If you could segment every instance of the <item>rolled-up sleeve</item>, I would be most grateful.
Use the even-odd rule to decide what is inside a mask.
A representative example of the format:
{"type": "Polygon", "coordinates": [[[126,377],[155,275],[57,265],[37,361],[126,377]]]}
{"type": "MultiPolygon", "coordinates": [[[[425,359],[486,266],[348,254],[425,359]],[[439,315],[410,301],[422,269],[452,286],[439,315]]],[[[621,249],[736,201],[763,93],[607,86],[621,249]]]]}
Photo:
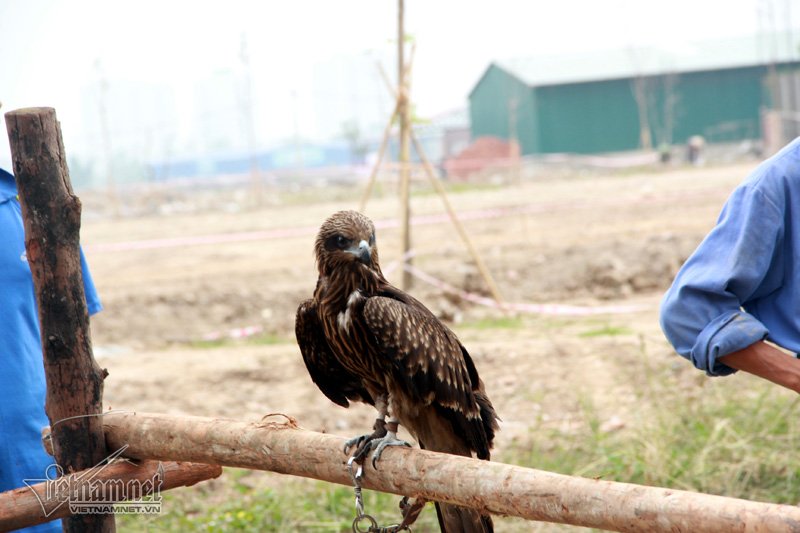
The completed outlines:
{"type": "Polygon", "coordinates": [[[661,302],[660,323],[665,335],[677,352],[709,375],[728,375],[736,370],[719,362],[720,357],[744,348],[767,337],[770,331],[757,318],[743,309],[743,305],[775,290],[781,285],[783,278],[782,240],[784,235],[782,210],[775,201],[753,186],[743,186],[735,191],[724,207],[717,224],[679,271],[671,287],[661,302]]]}

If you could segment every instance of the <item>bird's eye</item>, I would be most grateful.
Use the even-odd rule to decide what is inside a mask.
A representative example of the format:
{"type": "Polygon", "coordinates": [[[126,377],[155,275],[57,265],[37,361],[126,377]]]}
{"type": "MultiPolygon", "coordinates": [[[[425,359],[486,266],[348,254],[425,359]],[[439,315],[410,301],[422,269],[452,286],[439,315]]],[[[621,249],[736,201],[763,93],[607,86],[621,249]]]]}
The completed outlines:
{"type": "Polygon", "coordinates": [[[330,236],[326,238],[324,246],[325,246],[325,249],[331,252],[337,250],[343,250],[347,248],[351,245],[351,240],[341,234],[336,234],[330,236]]]}
{"type": "Polygon", "coordinates": [[[373,247],[376,241],[376,238],[374,233],[372,233],[369,240],[369,245],[373,247]]]}

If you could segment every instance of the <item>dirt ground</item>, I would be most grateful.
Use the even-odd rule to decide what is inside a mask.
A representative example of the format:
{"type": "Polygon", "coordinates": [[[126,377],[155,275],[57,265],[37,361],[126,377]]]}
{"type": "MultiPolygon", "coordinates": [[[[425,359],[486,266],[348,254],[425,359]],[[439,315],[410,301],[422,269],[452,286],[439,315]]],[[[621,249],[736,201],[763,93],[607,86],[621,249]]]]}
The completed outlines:
{"type": "MultiPolygon", "coordinates": [[[[503,421],[495,446],[499,452],[529,438],[542,423],[563,429],[577,423],[572,413],[581,402],[591,401],[608,431],[625,425],[635,399],[626,383],[616,378],[622,365],[633,365],[643,353],[663,365],[682,364],[664,341],[657,324],[658,300],[679,266],[712,226],[727,195],[757,164],[750,162],[735,165],[542,179],[515,186],[479,187],[449,196],[508,302],[573,305],[584,313],[612,306],[619,312],[575,316],[549,313],[519,313],[517,328],[499,328],[503,313],[494,308],[474,305],[418,279],[411,291],[450,324],[473,355],[488,392],[503,421]],[[621,328],[622,335],[592,335],[597,328],[621,328]]],[[[105,309],[92,320],[94,350],[99,363],[110,372],[105,389],[105,408],[226,417],[255,421],[269,413],[289,413],[305,428],[350,436],[365,431],[373,419],[372,410],[361,406],[346,410],[333,405],[310,382],[293,338],[293,314],[300,301],[310,296],[316,279],[312,250],[315,229],[333,211],[356,207],[361,191],[355,189],[338,201],[293,202],[256,209],[212,209],[195,213],[116,218],[85,216],[81,238],[105,309]],[[248,325],[262,329],[261,342],[202,342],[248,325]]],[[[484,284],[437,197],[423,188],[412,197],[414,265],[440,281],[476,294],[487,294],[484,284]]],[[[398,204],[394,196],[372,199],[365,212],[378,223],[378,242],[384,269],[399,258],[398,204]]],[[[399,269],[387,276],[398,282],[399,269]]]]}

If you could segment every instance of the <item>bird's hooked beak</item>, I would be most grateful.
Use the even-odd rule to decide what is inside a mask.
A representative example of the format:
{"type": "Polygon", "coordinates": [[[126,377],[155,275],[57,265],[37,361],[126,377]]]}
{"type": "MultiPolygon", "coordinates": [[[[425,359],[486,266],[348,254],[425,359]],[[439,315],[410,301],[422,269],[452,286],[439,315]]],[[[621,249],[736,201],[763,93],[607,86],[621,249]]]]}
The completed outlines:
{"type": "Polygon", "coordinates": [[[347,252],[352,254],[356,256],[359,261],[365,265],[369,266],[371,263],[371,252],[370,247],[367,241],[361,240],[356,247],[354,246],[346,250],[347,252]]]}

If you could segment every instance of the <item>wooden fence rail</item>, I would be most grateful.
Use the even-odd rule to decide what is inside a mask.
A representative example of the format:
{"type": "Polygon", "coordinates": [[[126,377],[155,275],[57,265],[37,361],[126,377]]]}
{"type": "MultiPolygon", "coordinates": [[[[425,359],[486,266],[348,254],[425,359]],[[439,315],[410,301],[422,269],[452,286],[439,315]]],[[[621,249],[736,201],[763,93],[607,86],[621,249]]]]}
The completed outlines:
{"type": "MultiPolygon", "coordinates": [[[[690,492],[569,476],[494,462],[489,462],[414,449],[394,448],[385,452],[376,470],[367,463],[363,483],[365,488],[447,502],[477,508],[490,513],[617,531],[710,532],[800,532],[800,508],[690,492]]],[[[133,458],[199,462],[270,471],[350,485],[351,481],[345,467],[347,456],[342,452],[344,438],[299,429],[292,419],[270,419],[262,423],[248,423],[231,420],[143,413],[111,413],[102,417],[108,447],[115,450],[127,445],[126,455],[133,458]]]]}

